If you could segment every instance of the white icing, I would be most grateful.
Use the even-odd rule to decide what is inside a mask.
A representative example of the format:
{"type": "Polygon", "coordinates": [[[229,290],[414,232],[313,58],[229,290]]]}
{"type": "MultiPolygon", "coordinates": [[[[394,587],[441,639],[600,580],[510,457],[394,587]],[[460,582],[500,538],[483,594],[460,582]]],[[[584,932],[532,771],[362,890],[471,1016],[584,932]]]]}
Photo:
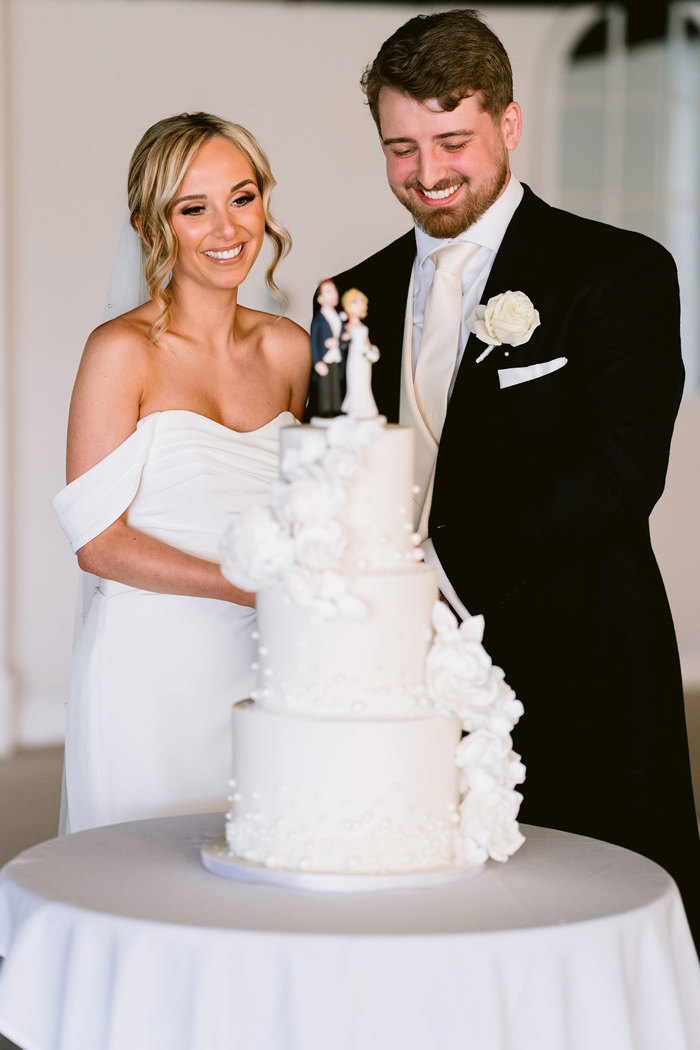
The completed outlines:
{"type": "Polygon", "coordinates": [[[309,872],[376,873],[423,871],[446,865],[481,865],[488,857],[504,862],[524,841],[516,822],[525,768],[512,747],[511,732],[524,709],[482,646],[484,618],[471,616],[461,623],[438,597],[435,571],[425,566],[410,519],[413,487],[413,435],[411,429],[383,425],[383,421],[339,417],[321,427],[290,427],[281,432],[281,480],[274,486],[271,505],[246,513],[226,535],[222,549],[222,572],[237,585],[258,591],[258,682],[253,699],[234,706],[234,775],[226,835],[231,853],[262,865],[309,872]]]}
{"type": "Polygon", "coordinates": [[[412,561],[422,557],[416,545],[417,539],[406,519],[411,500],[413,461],[412,433],[407,428],[382,425],[378,419],[363,420],[340,416],[323,428],[308,426],[283,428],[280,434],[282,480],[273,486],[270,504],[242,514],[223,537],[220,555],[222,573],[238,586],[257,591],[275,585],[282,585],[295,603],[316,606],[321,616],[335,615],[339,604],[333,595],[348,592],[334,576],[372,569],[393,568],[405,557],[412,561]]]}
{"type": "Polygon", "coordinates": [[[272,855],[276,866],[297,870],[374,873],[428,870],[453,863],[454,802],[457,794],[457,767],[444,758],[453,752],[460,736],[457,720],[434,715],[428,719],[366,721],[302,718],[267,711],[247,700],[235,705],[233,725],[234,759],[240,789],[227,820],[227,837],[232,853],[258,863],[268,863],[272,855]]]}
{"type": "Polygon", "coordinates": [[[437,590],[435,570],[419,564],[398,572],[368,573],[343,581],[352,586],[354,594],[338,601],[345,615],[323,618],[315,605],[287,603],[282,588],[269,588],[259,594],[257,604],[259,631],[264,644],[259,649],[261,674],[266,676],[267,695],[264,706],[293,713],[335,717],[352,712],[363,717],[424,713],[435,710],[426,693],[425,667],[432,636],[430,617],[437,590]]]}

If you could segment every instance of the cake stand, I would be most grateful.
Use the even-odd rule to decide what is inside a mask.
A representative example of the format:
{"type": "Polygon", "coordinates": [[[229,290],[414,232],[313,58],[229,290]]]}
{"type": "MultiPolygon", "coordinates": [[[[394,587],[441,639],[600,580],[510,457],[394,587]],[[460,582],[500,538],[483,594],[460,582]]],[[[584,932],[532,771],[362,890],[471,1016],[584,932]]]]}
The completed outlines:
{"type": "Polygon", "coordinates": [[[211,873],[231,880],[278,886],[287,888],[317,891],[346,892],[433,888],[454,882],[473,879],[485,869],[485,863],[467,867],[459,866],[442,867],[420,872],[378,874],[314,872],[276,868],[234,857],[229,854],[225,835],[201,845],[201,857],[204,867],[211,873]]]}

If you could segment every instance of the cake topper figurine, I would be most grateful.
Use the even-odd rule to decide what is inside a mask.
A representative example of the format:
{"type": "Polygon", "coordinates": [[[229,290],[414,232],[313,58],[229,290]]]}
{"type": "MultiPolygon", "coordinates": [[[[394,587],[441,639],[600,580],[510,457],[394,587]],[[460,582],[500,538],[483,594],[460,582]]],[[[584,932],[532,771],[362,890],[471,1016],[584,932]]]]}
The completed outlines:
{"type": "Polygon", "coordinates": [[[372,366],[379,358],[379,352],[376,346],[370,343],[368,329],[363,320],[367,314],[368,300],[364,293],[354,287],[345,292],[341,300],[342,306],[347,315],[347,319],[341,339],[348,341],[349,345],[346,365],[346,377],[347,391],[341,406],[342,412],[352,417],[362,419],[377,417],[378,411],[371,387],[372,366]]]}
{"type": "Polygon", "coordinates": [[[348,344],[342,340],[343,325],[347,318],[345,314],[338,312],[339,293],[335,284],[331,279],[320,281],[317,293],[317,301],[319,308],[312,319],[310,331],[312,359],[313,367],[312,378],[315,395],[315,415],[322,418],[330,418],[341,414],[342,389],[345,377],[345,353],[348,344]]]}

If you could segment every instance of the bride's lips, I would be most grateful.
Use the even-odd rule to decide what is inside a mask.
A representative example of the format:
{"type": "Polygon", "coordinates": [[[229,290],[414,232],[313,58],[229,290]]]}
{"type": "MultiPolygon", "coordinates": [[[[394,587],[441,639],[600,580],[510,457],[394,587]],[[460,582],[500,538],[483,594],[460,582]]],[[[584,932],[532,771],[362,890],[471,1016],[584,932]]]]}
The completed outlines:
{"type": "Polygon", "coordinates": [[[459,182],[459,184],[439,190],[434,190],[426,191],[417,186],[411,187],[414,191],[421,202],[427,206],[436,208],[448,206],[457,198],[464,184],[459,182]]]}
{"type": "Polygon", "coordinates": [[[246,242],[242,242],[238,244],[215,249],[207,249],[201,253],[207,258],[218,265],[225,265],[237,262],[240,258],[246,246],[246,242]]]}

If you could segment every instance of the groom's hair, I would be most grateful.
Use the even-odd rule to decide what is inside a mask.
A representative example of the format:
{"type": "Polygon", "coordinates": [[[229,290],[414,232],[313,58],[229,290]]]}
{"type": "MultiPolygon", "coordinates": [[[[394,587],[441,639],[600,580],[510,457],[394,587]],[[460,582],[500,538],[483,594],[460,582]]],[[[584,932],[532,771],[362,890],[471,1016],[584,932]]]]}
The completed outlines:
{"type": "Polygon", "coordinates": [[[427,15],[418,15],[408,21],[383,43],[374,61],[365,70],[361,79],[361,85],[374,120],[381,134],[378,106],[379,93],[382,87],[389,87],[420,101],[436,98],[443,110],[451,111],[465,98],[480,92],[483,109],[498,119],[513,99],[512,69],[507,53],[499,39],[485,23],[477,10],[460,9],[427,15]]]}

